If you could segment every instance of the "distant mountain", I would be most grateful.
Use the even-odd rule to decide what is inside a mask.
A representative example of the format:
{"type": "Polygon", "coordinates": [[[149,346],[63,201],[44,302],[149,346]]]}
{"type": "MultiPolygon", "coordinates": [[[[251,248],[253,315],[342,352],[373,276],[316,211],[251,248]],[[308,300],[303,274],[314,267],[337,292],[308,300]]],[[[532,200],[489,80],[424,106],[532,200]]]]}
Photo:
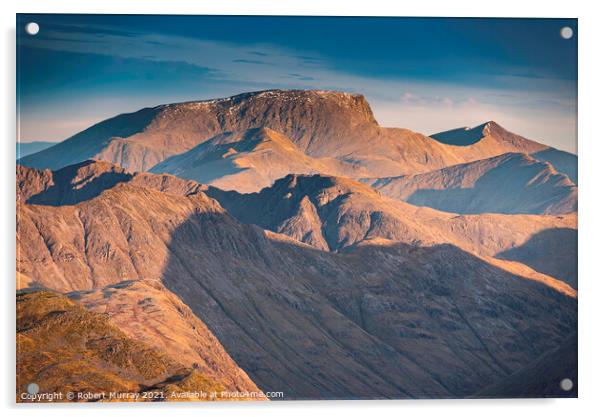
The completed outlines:
{"type": "MultiPolygon", "coordinates": [[[[377,237],[353,241],[356,236],[365,238],[364,225],[377,229],[394,211],[407,204],[389,199],[383,206],[376,191],[354,181],[311,177],[308,184],[297,175],[286,179],[285,190],[296,177],[297,184],[284,194],[274,193],[273,198],[289,198],[297,202],[305,185],[319,217],[323,208],[333,216],[325,240],[346,247],[338,253],[321,250],[282,234],[241,223],[204,191],[215,190],[167,175],[125,174],[113,182],[111,165],[86,163],[61,173],[18,169],[17,269],[27,287],[45,287],[69,293],[93,310],[119,315],[123,333],[156,340],[157,346],[164,346],[173,336],[182,335],[170,349],[190,362],[202,340],[194,341],[195,329],[156,323],[147,325],[148,318],[186,317],[190,311],[207,326],[235,361],[263,391],[283,391],[286,399],[323,398],[391,398],[460,397],[473,394],[527,366],[558,345],[576,328],[576,292],[564,283],[542,275],[517,262],[497,260],[448,243],[422,246],[377,237]],[[162,290],[163,286],[191,309],[178,311],[178,302],[162,290]],[[27,202],[57,186],[58,194],[49,193],[36,204],[27,202]],[[347,231],[335,233],[337,218],[347,231]],[[377,207],[372,218],[357,221],[377,207]],[[347,195],[355,189],[363,190],[358,197],[347,195]]],[[[433,227],[426,239],[438,239],[445,222],[471,236],[476,247],[491,236],[490,229],[504,229],[512,223],[489,222],[497,216],[465,216],[476,220],[449,221],[456,216],[443,213],[429,217],[433,227]]],[[[518,231],[527,217],[542,226],[550,216],[511,216],[518,231]]],[[[414,215],[437,211],[414,207],[414,215]]],[[[556,223],[575,221],[568,216],[556,223]]]]}
{"type": "Polygon", "coordinates": [[[184,153],[171,157],[155,166],[149,171],[155,173],[169,173],[179,177],[218,187],[227,190],[236,190],[240,192],[253,192],[272,185],[274,181],[290,173],[310,174],[314,173],[337,174],[348,173],[361,174],[361,166],[355,173],[352,164],[345,164],[333,158],[313,158],[304,154],[290,139],[268,128],[252,129],[239,133],[229,133],[221,134],[184,153]]]}
{"type": "MultiPolygon", "coordinates": [[[[539,161],[551,163],[555,169],[569,177],[577,185],[577,156],[533,141],[511,132],[505,129],[493,121],[489,121],[473,128],[459,128],[431,135],[431,137],[442,143],[466,149],[473,149],[481,151],[485,148],[492,153],[488,156],[493,156],[505,153],[527,153],[539,161]]],[[[474,158],[474,160],[482,158],[474,158]]]]}
{"type": "Polygon", "coordinates": [[[16,154],[17,160],[24,157],[38,152],[48,148],[57,144],[57,142],[43,141],[34,141],[32,142],[17,142],[16,147],[16,154]]]}
{"type": "Polygon", "coordinates": [[[290,138],[303,152],[316,157],[348,153],[350,149],[356,148],[361,137],[355,132],[379,129],[370,108],[363,96],[336,92],[292,90],[288,91],[274,90],[243,94],[222,99],[165,105],[144,109],[134,113],[121,115],[97,124],[50,149],[22,160],[21,164],[41,168],[59,168],[88,159],[102,159],[136,171],[148,170],[168,157],[187,151],[207,140],[223,133],[244,131],[248,129],[267,127],[290,138]]]}
{"type": "MultiPolygon", "coordinates": [[[[426,172],[456,164],[478,160],[509,152],[523,152],[532,153],[550,148],[511,134],[492,122],[486,124],[480,133],[485,135],[482,140],[467,146],[450,145],[406,129],[380,127],[376,121],[369,104],[362,95],[331,91],[309,90],[271,90],[242,94],[228,98],[164,105],[140,110],[134,113],[120,115],[97,124],[52,147],[18,160],[24,166],[57,169],[90,159],[104,160],[121,166],[132,171],[146,171],[173,156],[182,154],[212,139],[214,143],[209,148],[236,138],[245,139],[249,129],[269,129],[288,138],[303,154],[314,159],[335,158],[338,164],[353,170],[345,170],[346,175],[356,178],[367,177],[387,177],[426,172]]],[[[213,165],[203,168],[199,162],[194,172],[209,172],[213,165]]],[[[179,168],[174,165],[180,158],[169,162],[170,172],[179,168]]],[[[261,173],[256,170],[244,174],[248,177],[261,173]]],[[[208,148],[197,148],[193,154],[205,152],[208,148]]],[[[180,160],[190,161],[190,154],[180,160]]],[[[305,165],[302,160],[290,163],[305,165]]],[[[251,182],[263,182],[259,180],[247,178],[251,182]]]]}
{"type": "MultiPolygon", "coordinates": [[[[211,370],[205,362],[202,368],[184,366],[160,350],[155,340],[149,345],[122,331],[107,315],[87,311],[80,304],[69,299],[63,295],[47,291],[29,291],[17,294],[17,399],[21,403],[20,394],[27,391],[28,386],[32,381],[38,384],[40,394],[63,392],[63,397],[54,401],[117,401],[109,397],[110,393],[128,393],[141,395],[136,401],[150,401],[155,397],[143,398],[144,393],[149,391],[162,392],[165,398],[155,400],[166,401],[172,399],[171,394],[187,390],[191,391],[220,392],[233,384],[223,384],[224,378],[217,370],[211,370]],[[106,393],[106,398],[66,398],[67,392],[82,393],[106,393]]],[[[211,366],[229,365],[239,371],[243,385],[254,387],[243,372],[238,369],[213,336],[213,351],[221,349],[224,356],[219,363],[211,363],[211,366]]],[[[145,301],[146,305],[137,305],[139,309],[147,308],[153,304],[151,299],[145,301]]],[[[198,352],[210,358],[212,351],[198,352]]]]}
{"type": "Polygon", "coordinates": [[[474,213],[489,213],[560,214],[577,211],[577,187],[566,175],[558,173],[550,163],[541,162],[526,154],[509,153],[495,157],[449,167],[421,174],[371,180],[363,180],[385,195],[420,206],[426,206],[445,211],[465,214],[474,213]]]}

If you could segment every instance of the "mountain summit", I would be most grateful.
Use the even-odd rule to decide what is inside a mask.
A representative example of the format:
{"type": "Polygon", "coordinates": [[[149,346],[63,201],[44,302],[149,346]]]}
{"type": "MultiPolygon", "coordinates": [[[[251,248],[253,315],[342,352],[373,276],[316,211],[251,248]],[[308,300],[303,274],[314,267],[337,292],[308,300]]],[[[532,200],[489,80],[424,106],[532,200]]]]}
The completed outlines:
{"type": "Polygon", "coordinates": [[[103,159],[136,171],[146,170],[170,156],[187,151],[199,144],[221,133],[264,127],[269,128],[287,136],[303,151],[311,155],[321,155],[334,152],[345,140],[353,130],[365,125],[376,127],[377,123],[365,98],[361,95],[330,91],[298,90],[270,90],[236,95],[228,98],[163,105],[117,116],[99,123],[48,149],[22,159],[21,163],[27,166],[55,169],[88,159],[103,159]]]}
{"type": "MultiPolygon", "coordinates": [[[[190,151],[197,155],[207,149],[198,147],[206,142],[224,142],[225,138],[247,138],[247,132],[268,129],[284,137],[299,150],[288,159],[291,166],[287,173],[302,173],[315,172],[317,168],[298,170],[292,166],[308,165],[305,156],[316,159],[331,158],[330,167],[320,173],[361,178],[391,177],[425,172],[512,152],[532,153],[547,152],[545,157],[558,159],[558,151],[508,132],[492,121],[476,128],[451,131],[429,137],[403,128],[387,128],[379,126],[365,97],[359,94],[317,90],[270,90],[236,95],[228,98],[163,105],[117,116],[97,124],[52,147],[20,159],[19,163],[28,167],[57,169],[91,159],[102,160],[117,164],[131,171],[154,171],[183,172],[190,169],[176,166],[177,161],[191,161],[192,155],[183,155],[190,151]],[[159,164],[173,157],[165,167],[159,164]]],[[[196,161],[196,170],[205,172],[212,168],[204,165],[208,160],[202,159],[206,162],[196,161]]],[[[261,174],[262,167],[255,165],[245,167],[254,170],[244,175],[254,173],[261,174]]],[[[246,178],[249,182],[264,185],[265,178],[246,178]]],[[[240,162],[240,155],[227,160],[234,163],[240,162]]],[[[204,177],[196,175],[188,178],[200,179],[204,177]]],[[[563,162],[567,156],[559,155],[563,162]]],[[[230,183],[227,188],[234,188],[230,183]]]]}
{"type": "MultiPolygon", "coordinates": [[[[577,184],[577,156],[573,154],[553,148],[523,137],[507,130],[494,121],[490,121],[472,128],[467,127],[454,129],[431,135],[431,137],[441,143],[468,150],[473,149],[488,150],[490,155],[482,157],[496,156],[505,153],[527,153],[539,161],[551,163],[557,171],[568,176],[573,183],[577,184]]],[[[464,162],[471,162],[469,159],[464,162]]]]}

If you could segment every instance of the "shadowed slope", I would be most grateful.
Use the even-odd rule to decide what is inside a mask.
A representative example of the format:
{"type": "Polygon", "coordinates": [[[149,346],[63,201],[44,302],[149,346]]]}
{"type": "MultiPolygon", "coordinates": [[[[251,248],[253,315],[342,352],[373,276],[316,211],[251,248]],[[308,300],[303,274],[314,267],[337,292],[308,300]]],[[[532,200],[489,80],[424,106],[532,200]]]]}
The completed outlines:
{"type": "Polygon", "coordinates": [[[517,261],[530,266],[535,269],[544,273],[550,274],[566,282],[576,289],[578,288],[577,275],[577,230],[568,228],[558,228],[552,229],[544,230],[535,234],[521,245],[508,249],[497,254],[498,258],[517,261]],[[544,258],[536,255],[540,253],[547,253],[551,256],[544,258]]]}
{"type": "Polygon", "coordinates": [[[557,347],[543,355],[533,363],[499,382],[477,393],[472,397],[479,398],[578,398],[578,360],[577,337],[574,333],[557,347]],[[567,378],[572,381],[573,387],[568,391],[561,388],[561,381],[567,378]]]}
{"type": "Polygon", "coordinates": [[[551,148],[545,150],[536,152],[531,154],[532,157],[540,161],[549,162],[558,171],[568,176],[574,184],[578,184],[578,156],[567,152],[551,148]]]}
{"type": "Polygon", "coordinates": [[[16,147],[16,154],[17,160],[28,155],[39,152],[52,146],[56,145],[56,142],[44,141],[35,141],[33,142],[17,142],[16,147]]]}
{"type": "Polygon", "coordinates": [[[550,148],[546,146],[508,131],[493,121],[489,121],[473,128],[460,128],[431,135],[431,137],[442,143],[450,145],[465,147],[480,144],[484,144],[495,145],[500,148],[507,148],[507,152],[519,152],[530,153],[550,148]]]}
{"type": "MultiPolygon", "coordinates": [[[[376,238],[402,242],[414,245],[432,245],[438,243],[450,243],[476,254],[490,257],[525,244],[533,235],[548,230],[552,233],[559,228],[571,229],[576,233],[576,214],[560,216],[510,215],[490,214],[461,216],[426,208],[422,208],[387,198],[366,185],[348,179],[319,176],[290,175],[258,193],[242,194],[210,188],[205,192],[217,200],[233,215],[243,222],[284,234],[323,250],[337,251],[376,238]]],[[[564,246],[551,243],[541,244],[528,253],[528,264],[541,272],[566,280],[565,267],[562,263],[549,262],[550,258],[563,259],[576,251],[576,242],[572,240],[563,241],[564,246]],[[548,266],[543,270],[537,269],[544,264],[548,266]]],[[[544,242],[553,237],[544,235],[544,242]]]]}
{"type": "Polygon", "coordinates": [[[385,195],[420,206],[426,206],[445,211],[460,213],[492,213],[561,214],[577,211],[577,187],[564,175],[559,173],[548,163],[542,163],[525,154],[510,153],[487,159],[449,167],[423,174],[371,180],[363,180],[385,195]]]}
{"type": "MultiPolygon", "coordinates": [[[[18,270],[38,284],[64,291],[97,289],[126,280],[156,280],[177,295],[208,327],[234,359],[263,390],[285,392],[285,398],[379,398],[454,397],[468,395],[522,368],[565,338],[575,327],[577,305],[574,295],[495,266],[452,245],[417,246],[399,243],[355,245],[342,254],[320,251],[285,236],[242,224],[201,191],[184,195],[158,191],[136,182],[136,178],[116,185],[90,200],[67,206],[22,205],[18,222],[18,270]]],[[[340,180],[320,179],[342,189],[340,180]]],[[[366,195],[379,195],[361,183],[366,195]]],[[[119,304],[119,298],[107,303],[109,310],[119,304]]]]}
{"type": "MultiPolygon", "coordinates": [[[[64,141],[41,151],[24,157],[18,160],[20,164],[31,167],[40,168],[46,168],[54,170],[100,156],[105,149],[113,143],[117,143],[124,138],[130,137],[144,131],[159,113],[160,108],[145,108],[133,113],[119,115],[96,124],[64,141]]],[[[109,162],[117,162],[110,159],[109,162]]]]}

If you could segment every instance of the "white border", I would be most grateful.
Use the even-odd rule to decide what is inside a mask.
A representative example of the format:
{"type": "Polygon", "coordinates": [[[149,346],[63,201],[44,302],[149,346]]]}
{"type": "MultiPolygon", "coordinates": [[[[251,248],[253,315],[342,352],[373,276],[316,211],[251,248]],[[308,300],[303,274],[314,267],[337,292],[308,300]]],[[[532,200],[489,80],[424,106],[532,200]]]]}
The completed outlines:
{"type": "Polygon", "coordinates": [[[398,416],[402,413],[420,413],[425,415],[498,416],[532,413],[550,416],[589,415],[600,409],[596,401],[601,383],[600,311],[602,292],[599,270],[602,230],[601,226],[602,202],[600,185],[602,164],[602,117],[600,108],[602,67],[599,50],[602,22],[594,2],[564,1],[529,2],[522,0],[507,0],[494,3],[468,0],[394,2],[381,0],[306,0],[302,2],[234,0],[195,1],[187,0],[138,1],[132,0],[105,0],[92,3],[79,0],[2,1],[0,17],[3,29],[2,82],[3,167],[1,171],[4,194],[1,219],[4,296],[5,337],[2,344],[1,404],[9,414],[30,415],[57,416],[85,412],[87,416],[105,415],[107,411],[115,415],[138,413],[155,416],[173,410],[178,416],[195,414],[228,415],[235,413],[266,416],[289,416],[324,415],[335,413],[352,416],[364,416],[368,413],[398,416]],[[301,402],[292,402],[262,405],[256,404],[160,404],[156,406],[111,404],[106,407],[87,407],[68,405],[41,408],[14,406],[14,332],[15,210],[14,206],[15,126],[15,16],[16,12],[80,13],[181,14],[250,14],[381,16],[576,17],[579,21],[579,131],[580,198],[579,243],[579,334],[580,351],[579,400],[497,400],[301,402]]]}

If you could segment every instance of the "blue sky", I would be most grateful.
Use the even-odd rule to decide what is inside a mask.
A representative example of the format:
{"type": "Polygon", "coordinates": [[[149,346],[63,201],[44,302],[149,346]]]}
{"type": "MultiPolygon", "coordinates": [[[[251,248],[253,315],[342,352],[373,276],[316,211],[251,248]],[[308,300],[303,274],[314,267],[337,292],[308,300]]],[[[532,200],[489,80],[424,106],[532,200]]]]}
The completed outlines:
{"type": "Polygon", "coordinates": [[[227,96],[241,92],[275,88],[310,88],[342,90],[366,94],[381,125],[404,127],[427,134],[462,126],[473,126],[492,119],[517,133],[572,152],[576,152],[577,22],[573,19],[479,19],[191,16],[78,15],[17,15],[19,129],[21,141],[62,140],[96,122],[116,114],[165,103],[227,96]],[[40,24],[40,32],[33,37],[25,33],[24,25],[32,20],[40,24]],[[563,26],[572,27],[576,35],[567,41],[559,35],[563,26]]]}

